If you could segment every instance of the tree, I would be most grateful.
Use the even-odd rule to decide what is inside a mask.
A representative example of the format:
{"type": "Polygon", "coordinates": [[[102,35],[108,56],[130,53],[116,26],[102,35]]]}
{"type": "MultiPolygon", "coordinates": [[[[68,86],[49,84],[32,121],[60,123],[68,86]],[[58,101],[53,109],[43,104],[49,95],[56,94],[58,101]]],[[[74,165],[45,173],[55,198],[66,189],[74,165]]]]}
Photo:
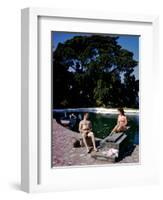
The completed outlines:
{"type": "Polygon", "coordinates": [[[94,106],[115,107],[119,106],[128,107],[138,107],[138,101],[139,81],[135,80],[135,76],[133,74],[134,69],[139,63],[133,59],[133,53],[121,47],[117,41],[118,37],[114,37],[101,35],[94,35],[90,36],[77,36],[63,43],[59,43],[57,48],[53,53],[53,108],[72,107],[89,107],[94,106]],[[121,78],[123,74],[124,78],[121,78]]]}

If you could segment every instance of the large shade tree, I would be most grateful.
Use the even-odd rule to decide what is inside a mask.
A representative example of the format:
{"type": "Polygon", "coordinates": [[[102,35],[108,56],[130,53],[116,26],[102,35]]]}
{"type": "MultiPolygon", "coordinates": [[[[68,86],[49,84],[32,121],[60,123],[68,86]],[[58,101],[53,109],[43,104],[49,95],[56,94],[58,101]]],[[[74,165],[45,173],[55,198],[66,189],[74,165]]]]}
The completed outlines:
{"type": "Polygon", "coordinates": [[[139,63],[133,59],[133,53],[121,47],[117,41],[118,37],[99,35],[92,35],[90,36],[77,36],[63,43],[59,43],[57,47],[53,52],[53,108],[74,107],[91,107],[95,106],[112,107],[116,107],[120,106],[127,107],[138,108],[138,101],[139,81],[135,79],[134,73],[134,69],[139,63]]]}

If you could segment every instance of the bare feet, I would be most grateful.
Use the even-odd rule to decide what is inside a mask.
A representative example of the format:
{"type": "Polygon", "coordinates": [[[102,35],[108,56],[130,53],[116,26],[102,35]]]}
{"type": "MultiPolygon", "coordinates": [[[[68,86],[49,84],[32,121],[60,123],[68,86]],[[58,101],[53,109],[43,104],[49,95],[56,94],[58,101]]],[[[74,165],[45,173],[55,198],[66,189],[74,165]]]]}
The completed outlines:
{"type": "Polygon", "coordinates": [[[87,153],[90,153],[90,149],[87,149],[87,153]]]}

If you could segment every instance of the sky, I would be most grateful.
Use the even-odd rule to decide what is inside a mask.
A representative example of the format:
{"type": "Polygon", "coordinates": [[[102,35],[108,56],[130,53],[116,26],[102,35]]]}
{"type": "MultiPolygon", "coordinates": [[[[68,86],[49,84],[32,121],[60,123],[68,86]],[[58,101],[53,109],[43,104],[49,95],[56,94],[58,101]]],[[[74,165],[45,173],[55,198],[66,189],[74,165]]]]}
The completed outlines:
{"type": "MultiPolygon", "coordinates": [[[[134,56],[132,57],[137,61],[139,61],[139,36],[129,35],[115,35],[119,37],[117,41],[118,41],[118,44],[122,46],[122,48],[126,49],[132,52],[133,52],[134,56]]],[[[56,49],[59,42],[62,43],[63,43],[67,40],[73,38],[73,37],[78,35],[83,36],[92,35],[88,33],[78,33],[60,32],[53,32],[52,35],[52,45],[54,49],[56,49]]],[[[139,70],[138,65],[136,68],[135,66],[134,74],[137,80],[138,78],[139,80],[139,70]]]]}

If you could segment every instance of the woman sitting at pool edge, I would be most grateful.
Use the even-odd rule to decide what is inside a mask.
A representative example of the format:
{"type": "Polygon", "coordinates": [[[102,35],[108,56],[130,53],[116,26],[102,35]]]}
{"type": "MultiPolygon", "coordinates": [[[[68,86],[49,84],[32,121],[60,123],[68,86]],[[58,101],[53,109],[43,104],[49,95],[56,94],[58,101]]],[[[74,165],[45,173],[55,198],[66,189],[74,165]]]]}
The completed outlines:
{"type": "Polygon", "coordinates": [[[117,124],[116,125],[111,132],[111,133],[116,132],[122,132],[126,130],[127,128],[127,118],[124,112],[123,108],[118,108],[119,116],[118,114],[117,124]]]}

